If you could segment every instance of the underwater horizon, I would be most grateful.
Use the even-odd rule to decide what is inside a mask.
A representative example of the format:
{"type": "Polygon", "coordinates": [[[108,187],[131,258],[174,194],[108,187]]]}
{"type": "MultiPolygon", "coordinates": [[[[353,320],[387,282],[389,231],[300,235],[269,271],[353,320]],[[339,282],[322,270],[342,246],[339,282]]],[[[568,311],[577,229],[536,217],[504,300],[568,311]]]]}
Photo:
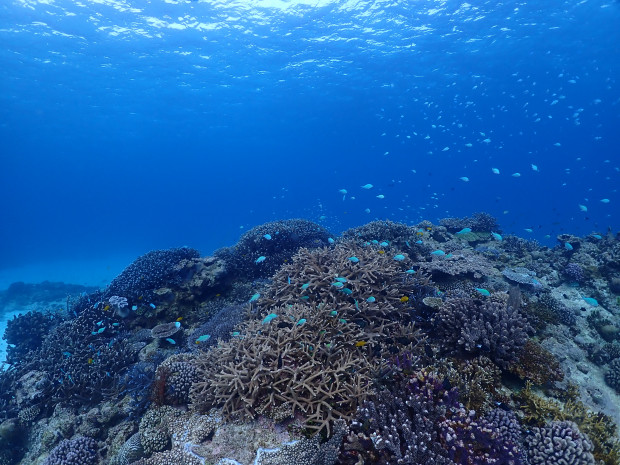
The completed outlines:
{"type": "Polygon", "coordinates": [[[0,412],[0,465],[620,465],[620,1],[614,0],[471,2],[444,0],[8,0],[0,4],[0,412]]]}

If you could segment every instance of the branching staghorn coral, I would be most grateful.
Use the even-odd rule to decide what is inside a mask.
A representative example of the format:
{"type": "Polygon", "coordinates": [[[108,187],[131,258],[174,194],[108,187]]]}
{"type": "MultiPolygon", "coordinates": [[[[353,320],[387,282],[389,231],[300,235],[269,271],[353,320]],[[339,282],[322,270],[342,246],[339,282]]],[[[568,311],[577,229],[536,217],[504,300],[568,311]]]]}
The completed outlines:
{"type": "Polygon", "coordinates": [[[348,242],[333,247],[312,250],[302,249],[294,256],[291,263],[283,266],[273,277],[273,282],[266,294],[259,302],[260,309],[303,302],[314,307],[320,306],[329,310],[337,311],[339,318],[355,321],[363,327],[378,327],[396,322],[407,323],[411,321],[410,312],[416,306],[421,304],[421,299],[433,293],[428,277],[412,268],[412,263],[405,253],[393,252],[388,253],[381,248],[370,246],[363,246],[348,242]]]}
{"type": "Polygon", "coordinates": [[[339,418],[350,419],[360,401],[371,392],[370,365],[367,355],[371,346],[364,340],[365,334],[359,326],[332,315],[329,309],[314,309],[304,304],[271,308],[273,313],[263,320],[250,320],[240,327],[239,335],[203,354],[196,360],[198,381],[193,384],[191,391],[192,409],[203,412],[215,406],[221,406],[225,417],[254,417],[262,413],[279,420],[299,414],[304,418],[308,429],[317,431],[325,429],[329,434],[332,422],[339,418]]]}

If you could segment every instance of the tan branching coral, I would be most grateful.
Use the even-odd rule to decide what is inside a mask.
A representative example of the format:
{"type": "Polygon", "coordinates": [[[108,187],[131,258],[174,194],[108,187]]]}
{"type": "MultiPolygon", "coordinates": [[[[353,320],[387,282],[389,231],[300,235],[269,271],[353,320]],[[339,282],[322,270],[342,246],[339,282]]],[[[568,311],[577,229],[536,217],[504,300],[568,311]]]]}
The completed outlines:
{"type": "Polygon", "coordinates": [[[259,412],[279,418],[301,414],[310,430],[330,430],[332,421],[341,418],[350,419],[358,405],[370,392],[370,363],[366,354],[371,350],[372,342],[363,339],[367,336],[358,325],[333,316],[329,309],[317,309],[301,304],[271,308],[273,313],[263,320],[250,320],[243,325],[238,336],[202,355],[197,363],[199,381],[194,384],[191,391],[192,409],[204,412],[214,406],[222,405],[224,417],[255,417],[259,412]]]}
{"type": "Polygon", "coordinates": [[[363,326],[378,326],[408,319],[408,313],[415,304],[431,292],[428,276],[412,268],[412,263],[406,253],[388,252],[379,247],[363,246],[348,242],[333,247],[310,250],[302,249],[294,256],[291,263],[283,266],[273,277],[273,283],[267,293],[259,302],[261,308],[304,302],[308,305],[337,311],[340,318],[357,321],[363,326]]]}

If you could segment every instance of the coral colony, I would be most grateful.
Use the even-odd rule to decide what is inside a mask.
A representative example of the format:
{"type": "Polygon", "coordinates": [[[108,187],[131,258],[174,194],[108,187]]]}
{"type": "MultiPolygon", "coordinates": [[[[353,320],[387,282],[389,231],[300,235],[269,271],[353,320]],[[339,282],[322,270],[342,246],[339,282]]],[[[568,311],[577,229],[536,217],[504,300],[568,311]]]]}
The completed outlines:
{"type": "Polygon", "coordinates": [[[8,342],[7,369],[0,373],[0,465],[170,465],[334,465],[389,464],[462,465],[617,465],[620,461],[617,423],[620,417],[620,241],[614,235],[561,236],[553,249],[511,235],[503,235],[495,219],[483,213],[469,218],[446,218],[437,225],[427,222],[412,226],[378,220],[336,236],[317,224],[299,219],[262,224],[246,232],[236,245],[202,258],[196,250],[184,248],[148,252],[129,265],[106,289],[84,292],[63,312],[26,312],[10,320],[3,338],[8,342]]]}

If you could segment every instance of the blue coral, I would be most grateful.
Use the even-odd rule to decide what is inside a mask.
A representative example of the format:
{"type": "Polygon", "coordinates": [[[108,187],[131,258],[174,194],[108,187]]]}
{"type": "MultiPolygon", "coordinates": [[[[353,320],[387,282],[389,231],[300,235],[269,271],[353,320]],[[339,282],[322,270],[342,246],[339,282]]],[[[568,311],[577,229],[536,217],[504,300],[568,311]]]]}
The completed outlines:
{"type": "Polygon", "coordinates": [[[235,247],[221,249],[215,252],[215,256],[225,262],[229,273],[233,273],[236,278],[243,278],[247,280],[270,277],[286,260],[290,260],[295,253],[301,248],[314,248],[327,246],[330,233],[320,225],[304,219],[289,219],[291,220],[276,221],[263,224],[248,230],[240,239],[235,247]]]}
{"type": "Polygon", "coordinates": [[[187,277],[181,275],[178,265],[183,260],[199,257],[199,252],[193,248],[183,247],[148,252],[137,259],[132,263],[112,281],[106,293],[108,297],[116,295],[127,297],[129,301],[136,301],[141,298],[146,301],[151,300],[153,296],[153,291],[165,285],[177,284],[187,277]]]}

